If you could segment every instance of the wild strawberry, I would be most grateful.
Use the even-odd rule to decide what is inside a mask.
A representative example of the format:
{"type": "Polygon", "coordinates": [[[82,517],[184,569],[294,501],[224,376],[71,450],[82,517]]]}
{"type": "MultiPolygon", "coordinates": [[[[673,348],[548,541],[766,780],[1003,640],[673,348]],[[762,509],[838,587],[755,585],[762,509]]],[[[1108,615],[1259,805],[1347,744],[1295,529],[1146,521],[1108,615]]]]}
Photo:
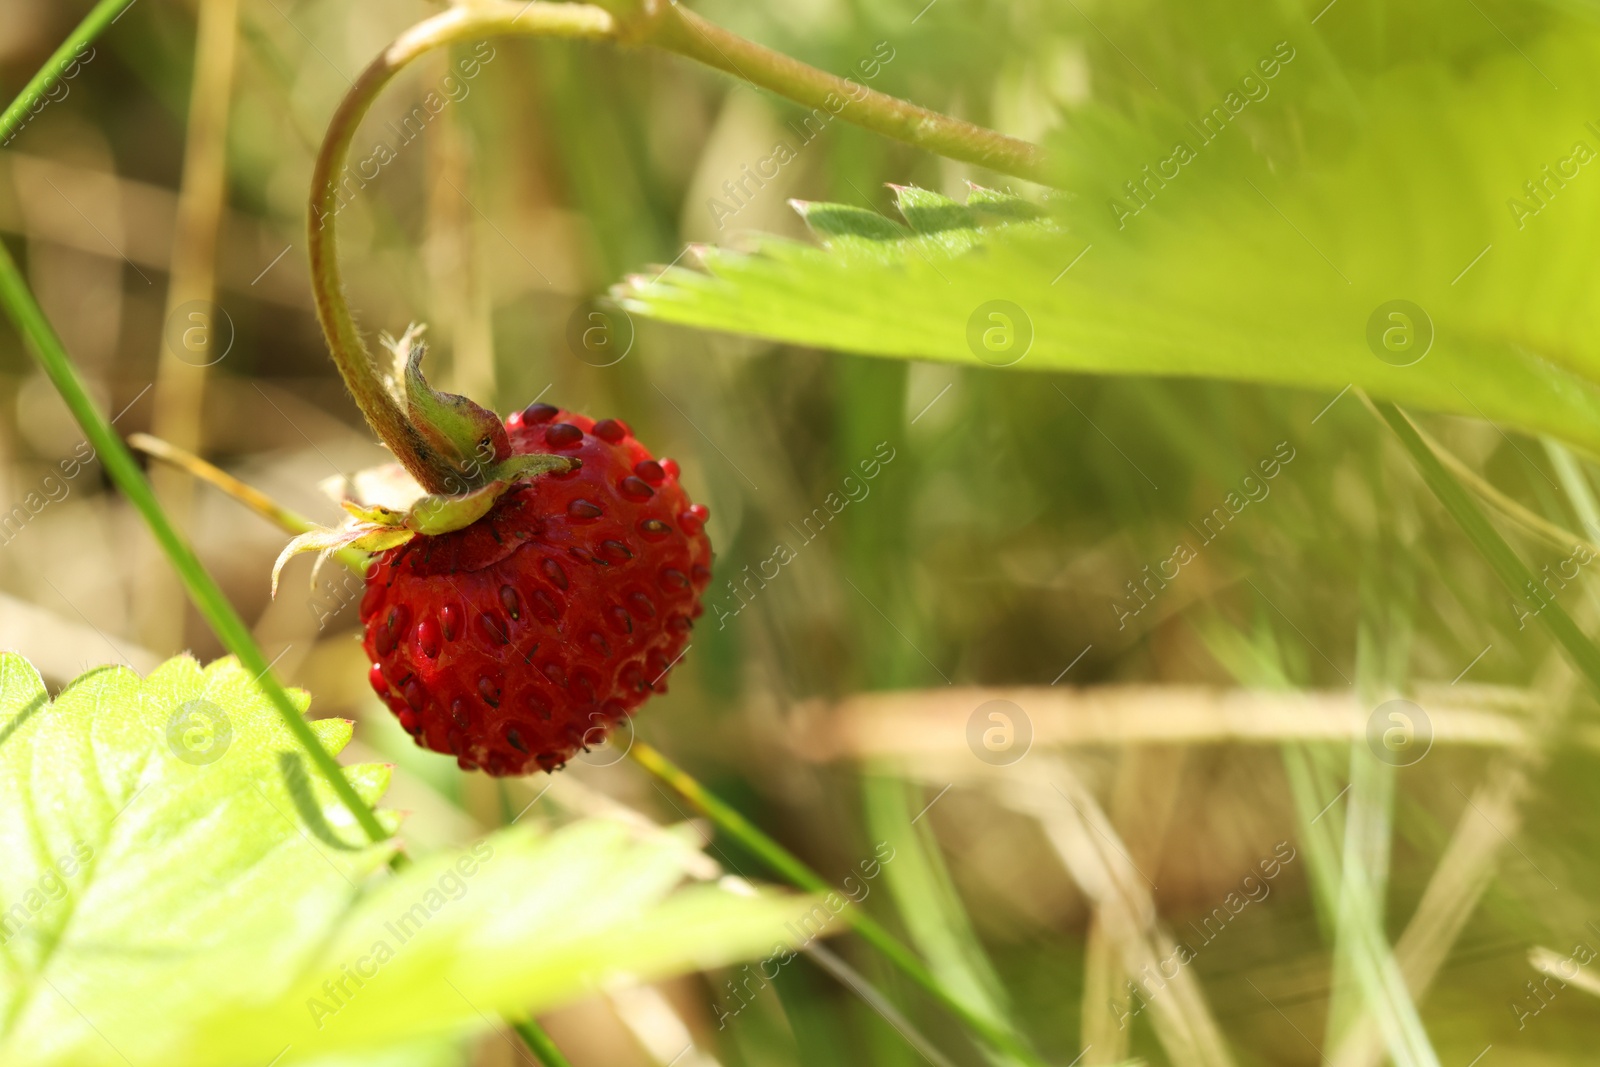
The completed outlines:
{"type": "Polygon", "coordinates": [[[536,403],[504,421],[514,455],[545,453],[582,461],[579,467],[514,483],[478,521],[449,533],[419,534],[377,556],[360,609],[372,685],[420,745],[456,756],[461,767],[505,776],[558,768],[666,685],[666,676],[684,650],[710,574],[711,550],[704,528],[708,509],[688,501],[673,460],[654,460],[622,421],[590,418],[536,403]]]}

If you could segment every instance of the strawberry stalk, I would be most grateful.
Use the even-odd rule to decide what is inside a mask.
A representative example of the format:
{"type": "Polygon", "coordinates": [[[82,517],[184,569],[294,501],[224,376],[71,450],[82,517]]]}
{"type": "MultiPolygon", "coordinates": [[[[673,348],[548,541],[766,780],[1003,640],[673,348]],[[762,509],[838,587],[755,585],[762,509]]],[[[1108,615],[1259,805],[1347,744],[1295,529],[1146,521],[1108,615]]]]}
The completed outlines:
{"type": "MultiPolygon", "coordinates": [[[[629,20],[629,41],[638,40],[697,61],[811,108],[837,109],[838,117],[867,129],[939,155],[1053,187],[1058,182],[1042,147],[905,101],[810,66],[744,38],[710,22],[678,3],[628,3],[642,9],[639,23],[629,20]]],[[[625,5],[617,0],[600,0],[615,11],[625,5]]]]}
{"type": "Polygon", "coordinates": [[[423,488],[433,494],[462,493],[515,475],[495,465],[507,461],[504,435],[494,415],[466,398],[431,391],[419,375],[420,348],[408,344],[412,331],[394,347],[401,366],[381,375],[347,306],[338,260],[334,221],[341,207],[340,184],[356,129],[383,87],[402,69],[425,52],[457,42],[506,35],[616,41],[627,45],[649,45],[702,62],[810,107],[826,106],[845,120],[933,152],[1039,182],[1051,183],[1051,170],[1041,147],[920,107],[809,66],[717,27],[677,4],[651,0],[605,0],[604,4],[493,1],[459,6],[412,26],[374,59],[353,84],[330,121],[314,165],[308,224],[310,269],[317,312],[336,365],[370,426],[423,488]]]}
{"type": "Polygon", "coordinates": [[[535,3],[524,5],[504,4],[456,7],[412,27],[376,57],[358,77],[330,121],[314,165],[308,224],[308,249],[316,309],[336,366],[370,426],[422,488],[433,494],[459,493],[487,483],[486,469],[505,459],[510,450],[498,418],[466,398],[433,392],[420,377],[420,348],[411,331],[392,347],[403,368],[381,376],[348,308],[338,263],[335,219],[340,209],[339,183],[357,127],[384,86],[403,68],[426,51],[458,41],[509,33],[591,39],[614,36],[615,23],[606,11],[584,5],[535,3]]]}

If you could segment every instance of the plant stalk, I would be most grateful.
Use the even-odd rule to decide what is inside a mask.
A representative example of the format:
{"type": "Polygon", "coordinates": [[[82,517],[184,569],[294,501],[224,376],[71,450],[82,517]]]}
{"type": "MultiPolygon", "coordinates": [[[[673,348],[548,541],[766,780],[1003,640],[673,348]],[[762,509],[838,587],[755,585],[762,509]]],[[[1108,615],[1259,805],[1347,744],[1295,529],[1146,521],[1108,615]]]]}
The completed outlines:
{"type": "Polygon", "coordinates": [[[415,429],[377,371],[349,309],[340,272],[334,220],[343,208],[344,172],[352,140],[362,120],[385,85],[408,64],[427,51],[459,41],[509,34],[594,39],[615,36],[616,24],[608,12],[588,5],[535,2],[526,4],[501,3],[453,7],[410,28],[374,59],[356,80],[330,120],[314,164],[308,223],[308,251],[316,310],[335,363],[370,426],[412,476],[430,493],[450,493],[452,484],[441,475],[450,468],[415,429]]]}
{"type": "Polygon", "coordinates": [[[719,27],[678,3],[661,5],[638,40],[695,60],[808,107],[820,109],[859,126],[930,152],[1046,185],[1057,182],[1040,146],[919,106],[818,69],[719,27]]]}
{"type": "Polygon", "coordinates": [[[540,1024],[532,1017],[525,1019],[513,1020],[509,1023],[537,1058],[542,1067],[571,1067],[570,1063],[540,1024]]]}
{"type": "MultiPolygon", "coordinates": [[[[196,303],[208,308],[197,316],[205,338],[197,360],[192,363],[162,339],[157,345],[157,367],[152,400],[151,432],[186,449],[202,447],[205,401],[213,365],[228,353],[216,347],[223,328],[216,320],[216,252],[227,195],[227,134],[238,37],[238,0],[200,0],[177,211],[173,229],[163,323],[173,323],[186,310],[185,324],[197,322],[196,303]]],[[[158,565],[145,567],[137,594],[137,620],[143,641],[151,648],[184,647],[185,619],[183,601],[169,571],[158,565]]],[[[170,517],[179,528],[189,528],[194,506],[194,483],[169,471],[155,470],[149,476],[170,517]]]]}
{"type": "Polygon", "coordinates": [[[620,4],[620,15],[590,4],[485,0],[481,3],[459,6],[414,25],[391,44],[359,76],[331,118],[314,165],[308,224],[310,270],[317,312],[335,362],[369,425],[424,488],[437,494],[451,490],[442,473],[450,468],[412,425],[375,367],[348,307],[338,262],[334,220],[345,204],[343,196],[349,150],[360,123],[385,85],[403,68],[428,50],[461,41],[501,35],[556,37],[654,46],[701,62],[812,108],[823,108],[855,124],[939,154],[1047,184],[1051,176],[1041,147],[920,107],[809,66],[709,23],[676,3],[620,4]]]}

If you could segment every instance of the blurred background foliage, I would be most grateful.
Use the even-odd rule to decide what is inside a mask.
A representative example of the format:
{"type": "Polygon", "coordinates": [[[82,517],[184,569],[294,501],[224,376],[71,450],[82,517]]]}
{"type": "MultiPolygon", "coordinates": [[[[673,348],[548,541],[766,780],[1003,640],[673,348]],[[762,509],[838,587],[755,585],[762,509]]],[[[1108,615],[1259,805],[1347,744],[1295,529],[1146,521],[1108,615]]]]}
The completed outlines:
{"type": "MultiPolygon", "coordinates": [[[[833,880],[892,840],[899,852],[865,907],[908,936],[947,982],[1032,1037],[1052,1063],[1102,1059],[1118,1040],[1149,1062],[1207,1062],[1157,1039],[1146,1012],[1120,1017],[1084,984],[1115,971],[1095,962],[1089,900],[1061,823],[1084,815],[1054,782],[1079,778],[1109,811],[1163,919],[1182,939],[1284,841],[1300,842],[1288,763],[1271,742],[1150,738],[1037,748],[999,771],[975,760],[937,692],[1026,687],[1035,731],[1072,719],[1084,686],[1159,711],[1184,687],[1252,688],[1358,704],[1362,723],[1377,694],[1408,693],[1427,707],[1488,706],[1520,725],[1558,719],[1517,765],[1531,780],[1484,892],[1420,1009],[1440,1063],[1585,1063],[1600,1006],[1574,986],[1534,1000],[1529,948],[1596,944],[1593,701],[1560,682],[1548,638],[1516,608],[1357,398],[1207,382],[1028,375],[927,363],[880,362],[637,321],[628,357],[596,368],[568,343],[569,323],[615,280],[678,261],[688,241],[739,245],[748,230],[806,237],[788,197],[892,210],[891,181],[965,197],[965,181],[1041,192],[834,122],[721,224],[710,206],[804,111],[664,55],[577,44],[497,39],[481,71],[340,215],[352,302],[368,331],[428,322],[438,380],[507,412],[538,398],[630,423],[710,507],[718,572],[690,653],[637,729],[833,880]],[[900,691],[896,731],[854,747],[852,693],[900,691]],[[1293,458],[1209,541],[1195,527],[1284,449],[1293,458]],[[1198,551],[1147,598],[1132,590],[1183,541],[1198,551]],[[776,579],[743,585],[782,542],[795,551],[776,579]],[[874,479],[845,482],[892,451],[874,479]]],[[[197,4],[144,0],[105,35],[69,86],[0,153],[0,231],[24,253],[30,283],[122,432],[165,432],[302,512],[335,518],[317,483],[382,459],[327,356],[311,305],[304,256],[305,201],[314,145],[347,83],[398,31],[439,8],[421,3],[201,0],[237,25],[217,158],[224,162],[213,297],[233,326],[228,354],[201,371],[165,348],[195,69],[197,4]]],[[[1029,139],[1063,138],[1108,108],[1138,110],[1149,72],[1172,104],[1197,111],[1273,42],[1270,21],[1317,14],[1265,4],[1231,12],[1238,49],[1186,50],[1185,39],[1222,37],[1214,4],[809,0],[695,5],[700,14],[824,69],[845,74],[889,45],[871,86],[1029,139]]],[[[185,647],[206,660],[221,651],[96,465],[62,476],[82,436],[9,331],[0,340],[0,508],[46,500],[0,536],[0,644],[23,651],[55,685],[102,661],[149,667],[185,647]]],[[[406,836],[419,848],[467,839],[523,810],[544,782],[493,783],[414,748],[367,689],[351,583],[330,572],[308,593],[301,561],[269,602],[267,573],[284,537],[226,499],[165,473],[157,485],[287,681],[314,693],[316,712],[358,719],[353,753],[399,764],[389,803],[413,812],[406,836]]],[[[804,960],[719,1026],[741,971],[668,984],[665,1001],[592,1000],[545,1020],[575,1064],[669,1063],[642,1038],[662,1003],[688,1026],[700,1064],[916,1063],[925,1058],[871,1006],[804,960]]],[[[1316,1063],[1332,1057],[1329,1009],[1341,995],[1331,929],[1298,859],[1189,966],[1237,1063],[1316,1063]]],[[[1590,20],[1589,5],[1343,1],[1319,26],[1329,61],[1355,77],[1414,59],[1448,72],[1590,20]]],[[[1398,938],[1504,746],[1441,743],[1397,778],[1383,923],[1398,938]]],[[[1474,420],[1434,417],[1427,429],[1489,483],[1550,523],[1594,536],[1589,462],[1474,420]]],[[[0,6],[0,83],[14,93],[87,8],[80,3],[10,0],[0,6]]],[[[956,1064],[983,1060],[959,1027],[851,940],[835,944],[956,1064]]],[[[464,49],[423,59],[387,92],[358,136],[354,156],[442,82],[464,49]]],[[[596,758],[565,773],[664,821],[685,815],[630,765],[596,758]]],[[[1350,745],[1325,740],[1304,749],[1326,802],[1340,797],[1350,745]]],[[[1570,555],[1509,522],[1505,528],[1535,571],[1570,555]]],[[[1594,619],[1587,574],[1559,592],[1565,608],[1594,619]]],[[[721,839],[712,854],[731,870],[758,874],[756,860],[721,839]]],[[[459,1062],[513,1063],[507,1044],[488,1039],[459,1062]]]]}

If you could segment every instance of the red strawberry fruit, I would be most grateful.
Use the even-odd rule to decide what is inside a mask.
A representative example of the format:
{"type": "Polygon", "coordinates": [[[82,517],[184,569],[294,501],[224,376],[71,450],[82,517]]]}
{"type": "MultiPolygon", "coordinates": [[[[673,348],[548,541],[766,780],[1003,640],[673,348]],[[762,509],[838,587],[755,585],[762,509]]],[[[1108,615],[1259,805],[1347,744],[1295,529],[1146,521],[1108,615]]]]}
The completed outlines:
{"type": "Polygon", "coordinates": [[[578,751],[594,744],[652,693],[665,691],[665,677],[683,652],[710,575],[711,547],[703,528],[709,512],[686,497],[673,460],[655,460],[620,420],[591,418],[536,403],[504,421],[514,456],[542,453],[581,461],[581,466],[517,482],[478,520],[452,532],[418,536],[377,556],[360,609],[372,685],[420,746],[456,756],[461,767],[503,776],[558,769],[578,751]]]}

